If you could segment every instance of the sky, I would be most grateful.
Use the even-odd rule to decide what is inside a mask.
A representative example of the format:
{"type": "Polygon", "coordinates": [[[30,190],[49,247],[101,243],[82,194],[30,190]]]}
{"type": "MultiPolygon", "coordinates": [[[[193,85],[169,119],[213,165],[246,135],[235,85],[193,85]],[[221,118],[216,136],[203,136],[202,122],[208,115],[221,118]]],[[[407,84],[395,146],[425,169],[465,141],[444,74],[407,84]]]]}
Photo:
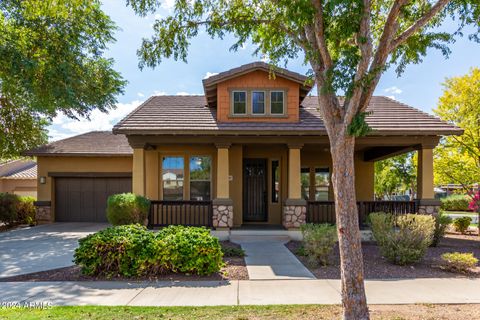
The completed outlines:
{"type": "MultiPolygon", "coordinates": [[[[221,72],[251,62],[261,60],[262,57],[253,56],[254,45],[247,45],[236,52],[228,50],[235,40],[228,36],[223,40],[213,39],[201,32],[191,43],[187,64],[181,61],[165,60],[155,69],[139,69],[136,51],[140,47],[142,38],[151,36],[153,24],[156,18],[167,16],[171,12],[174,0],[166,0],[156,14],[145,17],[137,17],[131,8],[125,5],[126,1],[118,0],[103,0],[103,10],[115,21],[119,29],[115,34],[116,42],[110,45],[106,56],[115,60],[114,68],[128,81],[124,94],[118,97],[117,108],[108,114],[93,110],[90,119],[73,120],[61,115],[57,116],[49,127],[49,138],[53,141],[95,130],[111,130],[112,126],[152,95],[174,95],[203,94],[202,79],[209,75],[221,72]]],[[[434,109],[443,89],[442,84],[448,77],[464,75],[473,67],[480,67],[480,44],[472,42],[465,37],[459,39],[451,47],[452,53],[448,60],[438,51],[431,49],[421,64],[409,65],[399,79],[393,69],[385,72],[376,90],[374,95],[385,95],[429,113],[434,109]]],[[[290,60],[286,68],[304,74],[309,69],[299,60],[290,60]]],[[[448,30],[454,30],[455,24],[450,22],[443,27],[448,30]]]]}

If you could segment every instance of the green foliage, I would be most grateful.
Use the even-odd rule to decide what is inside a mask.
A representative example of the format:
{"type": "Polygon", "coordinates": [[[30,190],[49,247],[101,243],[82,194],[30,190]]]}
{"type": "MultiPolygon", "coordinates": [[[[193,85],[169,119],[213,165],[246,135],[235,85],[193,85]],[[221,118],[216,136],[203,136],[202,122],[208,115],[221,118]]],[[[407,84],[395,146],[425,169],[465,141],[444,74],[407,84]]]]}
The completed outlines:
{"type": "Polygon", "coordinates": [[[349,125],[347,129],[348,134],[351,136],[357,137],[361,137],[365,136],[372,131],[371,127],[368,125],[365,119],[368,115],[372,114],[372,112],[361,112],[357,114],[356,114],[349,125]]]}
{"type": "Polygon", "coordinates": [[[455,230],[460,233],[465,234],[472,220],[471,217],[462,217],[454,220],[453,223],[455,230]]]}
{"type": "Polygon", "coordinates": [[[424,215],[416,215],[410,214],[398,216],[396,220],[392,214],[378,212],[380,213],[370,213],[370,218],[373,235],[379,246],[382,254],[386,259],[395,264],[402,265],[412,264],[419,261],[424,255],[427,249],[432,242],[435,228],[435,220],[432,216],[424,215]]]}
{"type": "Polygon", "coordinates": [[[467,186],[480,181],[480,79],[480,68],[472,68],[469,73],[463,76],[448,78],[443,85],[444,91],[437,107],[434,111],[441,119],[457,126],[464,130],[464,134],[457,136],[449,136],[441,139],[439,146],[435,150],[435,184],[442,184],[455,183],[467,186]]]}
{"type": "Polygon", "coordinates": [[[108,221],[113,225],[122,225],[140,223],[138,224],[143,224],[147,218],[150,206],[150,201],[144,197],[130,193],[125,193],[123,194],[117,194],[109,196],[107,203],[107,207],[106,212],[108,221]]]}
{"type": "Polygon", "coordinates": [[[17,206],[17,218],[19,223],[34,224],[35,222],[35,218],[36,210],[34,204],[34,203],[36,199],[34,197],[26,196],[22,196],[18,197],[19,200],[17,206]]]}
{"type": "Polygon", "coordinates": [[[375,194],[377,198],[382,199],[384,198],[391,199],[393,194],[403,193],[409,189],[412,195],[416,189],[417,160],[417,156],[415,152],[410,152],[387,159],[375,162],[375,194]]]}
{"type": "Polygon", "coordinates": [[[443,267],[448,270],[453,272],[466,273],[477,265],[478,259],[474,257],[473,253],[464,253],[454,252],[452,253],[444,253],[441,257],[444,263],[443,267]]]}
{"type": "Polygon", "coordinates": [[[17,220],[17,209],[19,201],[18,197],[16,195],[7,193],[0,193],[0,222],[2,222],[8,225],[10,225],[17,220]]]}
{"type": "Polygon", "coordinates": [[[336,227],[329,224],[305,224],[301,226],[303,238],[303,248],[305,256],[308,258],[309,262],[313,265],[321,264],[325,266],[328,264],[328,260],[331,253],[337,240],[337,234],[336,227]]]}
{"type": "Polygon", "coordinates": [[[235,247],[229,246],[225,246],[222,244],[221,243],[223,255],[225,257],[243,257],[245,256],[245,252],[243,249],[235,247]]]}
{"type": "Polygon", "coordinates": [[[150,232],[143,226],[137,224],[112,227],[103,230],[79,240],[79,247],[75,250],[74,262],[82,267],[82,273],[89,275],[136,277],[141,276],[153,276],[168,272],[180,272],[190,274],[209,274],[219,271],[222,265],[222,250],[218,239],[210,235],[209,230],[202,228],[171,226],[163,229],[156,233],[150,232]]]}
{"type": "Polygon", "coordinates": [[[47,120],[61,112],[72,118],[88,116],[92,110],[98,109],[104,112],[115,107],[116,95],[122,92],[126,83],[113,68],[113,60],[103,57],[108,44],[114,41],[113,35],[116,29],[114,23],[101,9],[100,1],[73,0],[57,1],[23,0],[25,1],[3,0],[0,4],[0,85],[1,108],[9,108],[9,112],[0,112],[0,125],[4,130],[0,131],[2,157],[15,156],[23,149],[32,147],[45,141],[47,120]]]}
{"type": "Polygon", "coordinates": [[[436,247],[440,241],[444,236],[446,231],[446,228],[452,223],[452,219],[450,216],[446,215],[442,212],[439,215],[435,216],[435,229],[433,239],[431,246],[436,247]]]}
{"type": "Polygon", "coordinates": [[[464,195],[451,195],[447,197],[442,199],[441,200],[441,209],[447,211],[468,211],[469,209],[469,204],[470,200],[468,196],[464,195]]]}

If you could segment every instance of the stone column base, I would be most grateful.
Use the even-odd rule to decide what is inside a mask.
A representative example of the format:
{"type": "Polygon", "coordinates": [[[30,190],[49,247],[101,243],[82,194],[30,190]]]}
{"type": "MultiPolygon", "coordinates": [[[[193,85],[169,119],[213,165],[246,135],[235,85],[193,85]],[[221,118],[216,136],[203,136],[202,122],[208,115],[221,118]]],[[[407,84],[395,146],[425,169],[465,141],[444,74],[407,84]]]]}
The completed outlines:
{"type": "Polygon", "coordinates": [[[282,222],[283,226],[287,229],[298,229],[302,225],[306,223],[306,212],[307,208],[306,205],[306,201],[301,199],[286,199],[283,209],[283,213],[282,222]]]}
{"type": "Polygon", "coordinates": [[[423,214],[434,215],[434,216],[438,215],[440,211],[441,201],[434,199],[418,199],[420,200],[415,200],[417,201],[418,211],[419,214],[423,214]]]}
{"type": "Polygon", "coordinates": [[[230,199],[216,199],[212,201],[212,206],[213,212],[212,221],[213,227],[218,229],[220,228],[224,229],[233,227],[233,201],[230,199]]]}
{"type": "Polygon", "coordinates": [[[38,224],[45,224],[52,223],[54,222],[54,218],[51,209],[51,202],[49,201],[35,201],[34,204],[36,208],[36,212],[35,217],[37,225],[38,224]]]}

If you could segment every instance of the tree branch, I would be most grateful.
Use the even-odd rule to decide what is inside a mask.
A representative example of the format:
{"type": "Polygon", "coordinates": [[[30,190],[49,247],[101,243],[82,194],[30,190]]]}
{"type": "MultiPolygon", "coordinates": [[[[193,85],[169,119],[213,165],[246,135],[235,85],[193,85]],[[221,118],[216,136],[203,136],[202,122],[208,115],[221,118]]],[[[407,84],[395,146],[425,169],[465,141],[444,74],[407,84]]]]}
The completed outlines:
{"type": "Polygon", "coordinates": [[[391,46],[391,50],[393,50],[403,43],[411,36],[417,32],[422,28],[436,15],[452,0],[439,0],[436,4],[431,7],[429,11],[428,11],[419,19],[412,25],[401,34],[392,42],[391,46]]]}
{"type": "Polygon", "coordinates": [[[322,0],[312,0],[312,3],[315,9],[316,9],[314,17],[314,24],[315,36],[317,43],[318,48],[323,61],[324,67],[328,70],[332,68],[332,60],[330,55],[328,51],[327,45],[325,39],[325,35],[323,13],[323,7],[322,0]]]}

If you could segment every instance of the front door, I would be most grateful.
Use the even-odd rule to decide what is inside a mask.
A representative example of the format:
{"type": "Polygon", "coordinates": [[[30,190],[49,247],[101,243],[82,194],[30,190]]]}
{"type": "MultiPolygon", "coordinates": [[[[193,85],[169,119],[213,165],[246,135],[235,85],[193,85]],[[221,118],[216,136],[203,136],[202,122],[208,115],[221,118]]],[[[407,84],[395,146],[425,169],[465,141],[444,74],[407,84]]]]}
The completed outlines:
{"type": "Polygon", "coordinates": [[[263,222],[267,221],[267,159],[244,159],[244,168],[243,173],[244,177],[243,186],[244,184],[243,201],[243,220],[246,222],[263,222]]]}

